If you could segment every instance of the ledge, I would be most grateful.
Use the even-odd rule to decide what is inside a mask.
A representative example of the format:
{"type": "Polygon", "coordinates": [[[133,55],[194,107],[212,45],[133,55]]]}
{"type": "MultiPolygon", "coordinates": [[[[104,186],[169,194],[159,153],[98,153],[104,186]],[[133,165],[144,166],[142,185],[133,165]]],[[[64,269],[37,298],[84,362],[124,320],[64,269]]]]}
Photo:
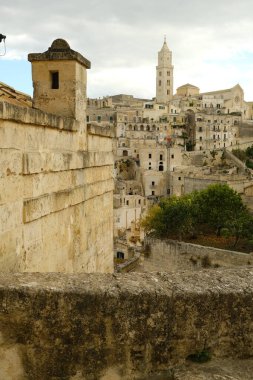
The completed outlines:
{"type": "Polygon", "coordinates": [[[77,131],[79,128],[79,123],[77,120],[70,118],[59,116],[53,114],[47,113],[38,109],[27,107],[22,107],[6,102],[0,102],[0,119],[5,120],[14,121],[18,123],[28,124],[43,127],[54,128],[62,130],[71,131],[77,131]]]}
{"type": "Polygon", "coordinates": [[[115,137],[115,133],[113,129],[109,126],[102,127],[96,124],[87,124],[87,126],[88,134],[92,135],[96,135],[104,137],[114,138],[115,137]]]}
{"type": "Polygon", "coordinates": [[[208,270],[197,272],[157,273],[102,274],[90,274],[22,273],[16,274],[0,273],[0,332],[2,333],[1,346],[3,362],[0,368],[7,368],[8,353],[10,351],[9,368],[22,362],[23,378],[48,380],[104,378],[113,379],[154,379],[157,372],[168,370],[182,364],[189,355],[206,350],[214,357],[230,358],[253,357],[253,327],[252,323],[253,311],[253,267],[245,269],[208,270]],[[20,359],[13,362],[13,351],[20,359]]]}

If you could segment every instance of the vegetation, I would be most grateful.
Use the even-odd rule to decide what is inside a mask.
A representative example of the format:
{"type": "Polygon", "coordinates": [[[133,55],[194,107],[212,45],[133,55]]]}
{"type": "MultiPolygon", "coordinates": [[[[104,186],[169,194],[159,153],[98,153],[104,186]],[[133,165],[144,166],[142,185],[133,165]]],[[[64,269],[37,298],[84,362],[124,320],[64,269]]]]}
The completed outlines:
{"type": "Polygon", "coordinates": [[[209,350],[204,349],[203,351],[197,352],[194,354],[189,355],[187,358],[189,360],[198,363],[204,363],[210,360],[211,359],[211,355],[209,351],[209,350]]]}
{"type": "Polygon", "coordinates": [[[253,169],[253,144],[252,146],[247,148],[246,150],[236,149],[232,150],[232,152],[237,158],[246,163],[246,166],[251,169],[253,169]]]}
{"type": "Polygon", "coordinates": [[[205,231],[215,232],[217,237],[226,236],[233,237],[234,241],[234,247],[236,246],[240,238],[253,238],[253,219],[238,193],[225,184],[214,184],[203,190],[179,197],[175,196],[162,199],[159,204],[152,207],[143,221],[142,225],[147,233],[160,238],[176,238],[180,240],[190,236],[193,237],[205,231]]]}

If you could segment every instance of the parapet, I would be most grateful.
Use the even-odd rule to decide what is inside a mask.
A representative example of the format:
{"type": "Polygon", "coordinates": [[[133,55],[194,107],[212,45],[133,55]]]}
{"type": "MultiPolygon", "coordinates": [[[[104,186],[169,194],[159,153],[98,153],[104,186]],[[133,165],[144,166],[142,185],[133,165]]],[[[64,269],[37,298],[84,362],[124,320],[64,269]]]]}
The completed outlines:
{"type": "Polygon", "coordinates": [[[189,355],[193,355],[204,350],[214,357],[244,358],[253,356],[253,327],[252,323],[253,309],[253,267],[236,269],[208,270],[193,273],[189,272],[165,273],[132,273],[123,275],[83,274],[40,274],[36,273],[0,274],[0,322],[2,361],[0,368],[0,378],[10,378],[51,380],[72,379],[149,379],[170,377],[154,377],[159,373],[167,374],[170,369],[183,363],[189,355]],[[21,377],[11,377],[10,372],[15,370],[21,377]]]}

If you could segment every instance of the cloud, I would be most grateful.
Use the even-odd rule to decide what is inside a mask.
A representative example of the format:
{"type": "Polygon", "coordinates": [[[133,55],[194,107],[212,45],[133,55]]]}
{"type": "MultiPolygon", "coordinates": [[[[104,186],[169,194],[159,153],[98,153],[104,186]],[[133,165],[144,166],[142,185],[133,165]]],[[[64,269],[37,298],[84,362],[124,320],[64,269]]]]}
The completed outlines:
{"type": "Polygon", "coordinates": [[[98,96],[119,92],[130,92],[136,96],[149,97],[155,95],[154,78],[157,61],[157,51],[161,48],[164,34],[167,34],[168,45],[173,52],[173,60],[175,68],[175,87],[187,82],[193,82],[203,90],[212,90],[213,86],[228,87],[240,82],[248,98],[253,98],[252,60],[252,56],[245,57],[253,52],[251,37],[253,33],[253,24],[251,18],[253,11],[253,4],[251,0],[243,0],[239,3],[235,0],[213,0],[212,3],[201,0],[144,0],[103,0],[75,0],[64,2],[59,0],[35,2],[31,0],[12,0],[4,5],[0,4],[1,24],[0,32],[7,35],[7,52],[6,59],[26,59],[27,53],[45,51],[54,39],[59,37],[64,38],[69,42],[72,48],[79,51],[92,62],[92,69],[90,73],[89,93],[98,96]]]}

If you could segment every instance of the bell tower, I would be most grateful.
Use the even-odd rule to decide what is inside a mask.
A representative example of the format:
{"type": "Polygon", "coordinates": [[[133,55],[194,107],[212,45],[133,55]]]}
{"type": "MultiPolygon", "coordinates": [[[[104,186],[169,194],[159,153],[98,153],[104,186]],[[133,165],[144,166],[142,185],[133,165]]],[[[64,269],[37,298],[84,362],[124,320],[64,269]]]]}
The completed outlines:
{"type": "Polygon", "coordinates": [[[90,62],[79,53],[71,49],[68,43],[62,39],[56,39],[45,53],[32,53],[28,55],[28,59],[32,64],[32,76],[34,92],[33,101],[33,106],[43,111],[58,115],[72,118],[84,122],[85,118],[87,77],[86,70],[90,68],[90,62]]]}
{"type": "Polygon", "coordinates": [[[172,53],[168,48],[166,40],[166,35],[164,41],[162,48],[158,53],[158,65],[156,68],[156,99],[157,103],[167,103],[172,99],[173,95],[173,70],[174,68],[172,64],[172,53]]]}

